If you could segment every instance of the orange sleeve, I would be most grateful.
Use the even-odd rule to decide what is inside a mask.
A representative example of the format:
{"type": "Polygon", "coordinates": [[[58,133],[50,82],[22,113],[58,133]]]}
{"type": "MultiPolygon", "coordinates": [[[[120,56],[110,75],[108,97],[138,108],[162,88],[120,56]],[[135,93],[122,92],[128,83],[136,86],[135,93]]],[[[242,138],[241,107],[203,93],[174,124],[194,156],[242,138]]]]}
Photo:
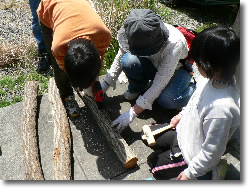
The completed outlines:
{"type": "Polygon", "coordinates": [[[50,28],[52,28],[52,24],[51,24],[50,20],[52,20],[52,15],[50,14],[51,10],[55,5],[55,3],[51,4],[49,0],[42,0],[40,3],[38,8],[37,9],[37,14],[41,22],[46,26],[50,28]]]}

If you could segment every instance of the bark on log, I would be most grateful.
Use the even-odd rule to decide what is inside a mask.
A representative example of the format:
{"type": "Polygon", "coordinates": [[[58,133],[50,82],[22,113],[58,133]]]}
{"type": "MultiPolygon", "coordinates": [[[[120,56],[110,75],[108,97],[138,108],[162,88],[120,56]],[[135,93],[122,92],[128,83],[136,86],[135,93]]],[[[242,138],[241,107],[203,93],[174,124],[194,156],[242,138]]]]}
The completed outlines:
{"type": "Polygon", "coordinates": [[[54,126],[54,158],[53,156],[54,162],[54,179],[57,180],[71,180],[71,134],[69,122],[67,116],[67,114],[61,99],[60,96],[59,91],[56,85],[54,78],[49,79],[48,91],[48,95],[52,113],[54,126]]]}
{"type": "Polygon", "coordinates": [[[36,119],[37,111],[37,106],[38,86],[39,86],[38,82],[34,81],[30,81],[25,84],[24,93],[23,113],[22,114],[22,136],[23,144],[24,158],[24,162],[26,178],[28,180],[44,180],[44,179],[39,159],[39,155],[37,139],[36,119]]]}
{"type": "Polygon", "coordinates": [[[93,98],[86,95],[83,95],[83,92],[82,94],[83,98],[79,92],[78,94],[88,108],[89,108],[98,124],[102,131],[108,143],[117,156],[124,166],[126,168],[132,168],[137,165],[136,164],[138,160],[138,159],[126,142],[118,133],[113,131],[110,125],[111,125],[111,121],[107,113],[104,109],[99,109],[97,104],[93,98]]]}

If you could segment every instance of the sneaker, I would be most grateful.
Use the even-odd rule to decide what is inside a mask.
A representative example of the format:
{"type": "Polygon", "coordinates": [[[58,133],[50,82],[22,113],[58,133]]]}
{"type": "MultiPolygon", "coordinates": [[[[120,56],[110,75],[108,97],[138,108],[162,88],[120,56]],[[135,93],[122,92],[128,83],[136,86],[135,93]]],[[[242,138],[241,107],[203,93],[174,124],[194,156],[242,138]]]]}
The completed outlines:
{"type": "Polygon", "coordinates": [[[43,73],[49,70],[50,64],[50,57],[48,53],[41,53],[39,56],[39,62],[37,67],[36,70],[38,73],[43,73]]]}
{"type": "MultiPolygon", "coordinates": [[[[124,92],[123,97],[124,95],[124,99],[129,100],[127,101],[133,100],[138,97],[140,93],[131,93],[128,89],[124,92]]],[[[151,87],[152,83],[152,81],[148,82],[144,90],[142,91],[145,91],[151,87]]]]}
{"type": "Polygon", "coordinates": [[[74,95],[73,94],[72,96],[70,96],[64,99],[65,103],[65,107],[68,115],[73,118],[77,117],[78,115],[79,117],[79,107],[75,99],[74,95]]]}

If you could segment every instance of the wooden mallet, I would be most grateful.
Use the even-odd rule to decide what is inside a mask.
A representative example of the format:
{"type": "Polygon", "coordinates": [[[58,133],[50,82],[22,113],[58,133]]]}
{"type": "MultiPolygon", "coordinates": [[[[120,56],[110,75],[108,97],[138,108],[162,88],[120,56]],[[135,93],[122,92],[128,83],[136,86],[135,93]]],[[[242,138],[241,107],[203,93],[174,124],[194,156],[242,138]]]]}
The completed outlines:
{"type": "MultiPolygon", "coordinates": [[[[164,125],[165,125],[165,126],[153,131],[151,129],[151,125],[144,125],[143,128],[143,132],[142,139],[147,141],[148,145],[150,146],[154,146],[156,143],[154,136],[163,132],[172,128],[173,127],[169,124],[170,125],[166,124],[162,124],[164,125]]],[[[157,125],[159,125],[158,123],[157,125]]],[[[161,123],[160,125],[162,125],[161,123]]]]}

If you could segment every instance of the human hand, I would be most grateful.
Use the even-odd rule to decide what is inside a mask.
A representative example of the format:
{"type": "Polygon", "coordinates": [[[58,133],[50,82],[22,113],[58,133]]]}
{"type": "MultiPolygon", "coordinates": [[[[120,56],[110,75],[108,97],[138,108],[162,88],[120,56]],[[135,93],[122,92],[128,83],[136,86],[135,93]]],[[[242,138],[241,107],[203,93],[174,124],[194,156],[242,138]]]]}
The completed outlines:
{"type": "Polygon", "coordinates": [[[178,174],[177,180],[190,180],[185,174],[183,170],[179,175],[178,174]]]}
{"type": "Polygon", "coordinates": [[[170,122],[171,127],[174,129],[176,129],[177,124],[178,124],[182,117],[182,115],[180,114],[178,114],[172,118],[170,122]]]}
{"type": "Polygon", "coordinates": [[[134,120],[137,116],[137,115],[134,111],[132,107],[131,106],[130,110],[129,110],[125,112],[121,115],[115,120],[112,123],[111,127],[116,131],[119,133],[120,133],[134,120]]]}
{"type": "Polygon", "coordinates": [[[101,87],[103,91],[103,93],[107,93],[105,92],[109,89],[110,85],[104,80],[101,84],[101,87]]]}
{"type": "Polygon", "coordinates": [[[122,71],[118,78],[119,81],[122,85],[122,82],[125,83],[129,82],[128,81],[128,79],[123,71],[122,71]]]}

